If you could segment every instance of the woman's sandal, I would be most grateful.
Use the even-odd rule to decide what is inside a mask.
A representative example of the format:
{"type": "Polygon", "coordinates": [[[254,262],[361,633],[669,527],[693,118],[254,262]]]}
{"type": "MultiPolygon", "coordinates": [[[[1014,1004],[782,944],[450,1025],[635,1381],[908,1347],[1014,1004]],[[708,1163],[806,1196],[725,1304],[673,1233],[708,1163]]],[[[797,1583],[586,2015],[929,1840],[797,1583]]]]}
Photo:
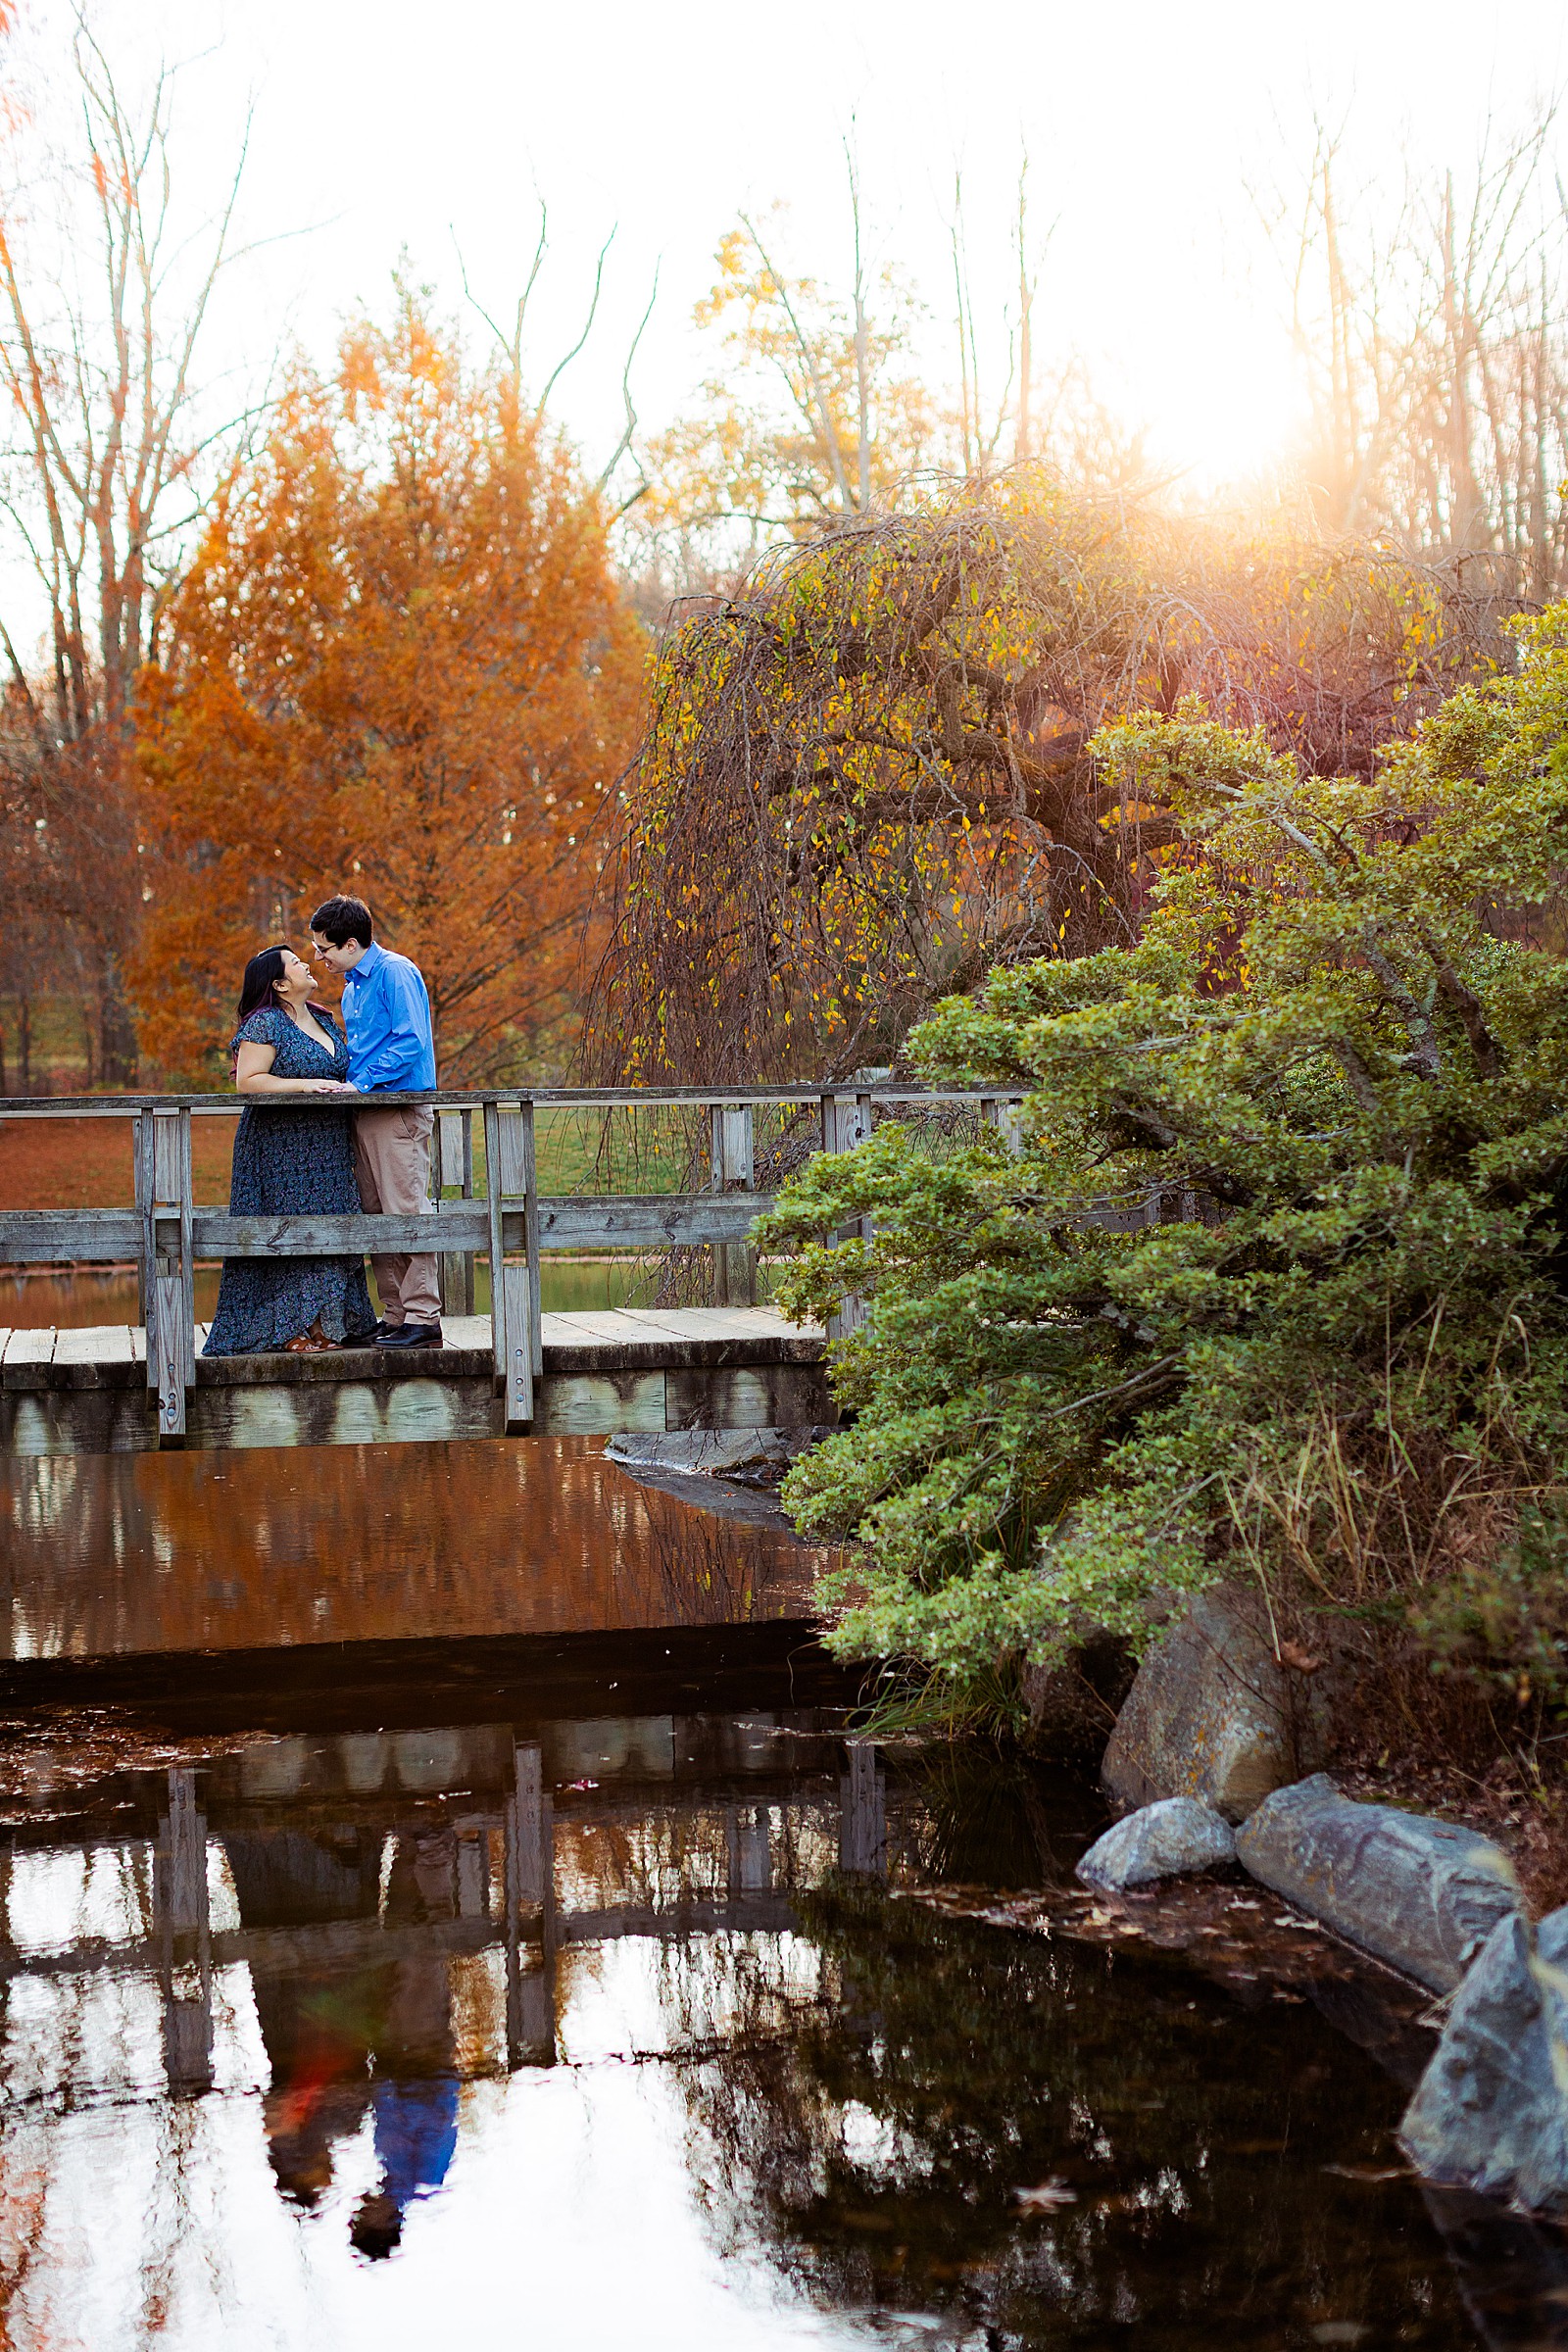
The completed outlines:
{"type": "Polygon", "coordinates": [[[307,1331],[296,1335],[283,1345],[281,1351],[297,1353],[334,1351],[334,1344],[321,1333],[318,1318],[307,1331]]]}

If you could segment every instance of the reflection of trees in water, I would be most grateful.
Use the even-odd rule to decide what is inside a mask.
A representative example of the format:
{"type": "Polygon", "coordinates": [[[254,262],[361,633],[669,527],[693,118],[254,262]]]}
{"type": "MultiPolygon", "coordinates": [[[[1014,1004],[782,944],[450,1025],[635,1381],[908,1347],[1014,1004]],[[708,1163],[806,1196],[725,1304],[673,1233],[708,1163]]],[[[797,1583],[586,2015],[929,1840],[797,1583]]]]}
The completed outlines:
{"type": "MultiPolygon", "coordinates": [[[[562,1991],[586,1975],[637,1988],[626,2017],[653,2016],[690,2106],[690,2165],[720,2245],[773,2264],[822,2306],[938,2311],[1012,2346],[1097,2342],[1140,2318],[1160,2320],[1162,2345],[1208,2352],[1219,2321],[1258,2347],[1338,2318],[1432,2352],[1468,2342],[1443,2258],[1403,2181],[1375,2189],[1323,2173],[1327,2161],[1382,2162],[1400,2098],[1304,2009],[1267,2006],[1249,2018],[1162,1964],[990,1932],[833,1878],[839,1837],[836,1776],[769,1791],[734,1786],[682,1802],[630,1788],[593,1791],[594,1821],[564,1809],[557,1824],[562,1908],[653,1910],[758,1893],[791,1904],[802,1933],[748,1930],[562,1949],[562,1991]],[[1019,2216],[1012,2189],[1066,2176],[1080,2202],[1049,2217],[1019,2216]]],[[[124,2256],[127,2342],[148,2342],[211,2305],[214,2342],[244,2240],[223,2241],[212,2211],[235,2146],[223,2100],[161,2097],[157,1986],[103,1972],[11,1986],[0,2133],[0,2293],[33,2344],[93,2340],[74,2323],[124,2256]],[[105,2105],[61,2115],[77,2085],[105,2105]]],[[[450,2082],[454,2043],[446,1970],[433,1954],[385,1967],[368,1953],[340,1968],[251,1982],[271,2081],[260,2102],[276,2181],[308,2206],[324,2158],[367,2119],[367,2084],[450,2082]]],[[[456,1916],[458,1880],[453,1835],[400,1814],[395,1849],[368,1827],[226,1830],[227,1873],[244,1928],[384,1919],[392,1927],[456,1916]]],[[[965,1875],[1042,1881],[1059,1864],[1035,1785],[953,1756],[911,1792],[894,1774],[894,1848],[965,1875]]],[[[13,1931],[32,1949],[96,1934],[137,1939],[155,1924],[146,1846],[111,1857],[61,1850],[7,1865],[47,1891],[12,1906],[13,1931]]],[[[431,2106],[425,2142],[442,2137],[450,2118],[431,2106]]],[[[371,2218],[390,2243],[390,2191],[371,2218]]]]}
{"type": "Polygon", "coordinates": [[[692,1625],[741,1623],[777,1612],[758,1605],[773,1562],[768,1555],[787,1548],[790,1539],[782,1534],[768,1538],[758,1531],[706,1516],[677,1504],[678,1517],[671,1512],[652,1512],[648,1525],[647,1563],[662,1594],[664,1620],[692,1625]]]}
{"type": "Polygon", "coordinates": [[[184,2341],[219,2344],[235,2284],[231,2247],[212,2227],[212,2189],[224,2162],[226,2131],[221,2101],[189,2101],[81,2109],[62,2115],[24,2111],[6,2118],[0,2143],[0,2343],[34,2346],[45,2352],[107,2341],[105,2279],[112,2279],[117,2293],[112,2341],[150,2347],[176,2331],[184,2341]]]}
{"type": "Polygon", "coordinates": [[[1103,1821],[1102,1804],[1092,1792],[1052,1785],[1049,1790],[1039,1772],[1020,1758],[1001,1756],[979,1743],[967,1742],[932,1749],[920,1765],[917,1782],[918,1804],[908,1808],[914,1859],[925,1880],[1010,1888],[1054,1886],[1069,1882],[1078,1842],[1069,1837],[1064,1847],[1062,1830],[1079,1812],[1098,1829],[1103,1821]]]}
{"type": "Polygon", "coordinates": [[[1398,2219],[1320,2169],[1331,2158],[1380,2161],[1401,2095],[1294,2011],[1199,2013],[1185,1977],[939,1919],[917,1906],[844,1887],[802,1898],[803,1921],[823,1954],[822,1997],[797,2006],[794,2032],[779,2034],[780,1987],[765,1968],[736,1977],[735,1995],[752,1994],[757,2030],[742,2009],[723,2053],[683,2070],[694,2129],[692,2159],[715,2233],[726,2250],[766,2238],[773,2258],[818,2303],[939,2309],[1022,2345],[1079,2341],[1083,2326],[1117,2327],[1158,2316],[1168,2342],[1200,2344],[1221,2314],[1270,2326],[1346,2316],[1420,2344],[1460,2344],[1443,2254],[1415,2220],[1407,2184],[1389,2194],[1398,2219]],[[1046,2218],[1020,2215],[1011,2192],[1064,2175],[1079,2202],[1046,2218]]]}
{"type": "MultiPolygon", "coordinates": [[[[741,1797],[693,1805],[648,1803],[624,1814],[582,1819],[559,1812],[554,1822],[557,1899],[564,1911],[608,1911],[619,1906],[676,1911],[683,1902],[721,1902],[730,1894],[772,1892],[784,1895],[822,1879],[836,1850],[837,1805],[825,1794],[810,1803],[741,1797]]],[[[673,1993],[690,1954],[684,1945],[671,1945],[673,1993]]]]}
{"type": "Polygon", "coordinates": [[[725,1886],[725,1845],[722,1820],[711,1813],[654,1807],[619,1819],[580,1820],[558,1813],[554,1826],[557,1899],[565,1910],[604,1910],[619,1905],[646,1907],[722,1896],[725,1886]]]}
{"type": "MultiPolygon", "coordinates": [[[[47,2134],[35,2121],[0,2131],[0,2310],[9,2315],[23,2309],[44,2229],[51,2177],[47,2134]]],[[[4,2340],[13,2340],[8,2325],[4,2340]]]]}
{"type": "MultiPolygon", "coordinates": [[[[663,1909],[673,1925],[683,1902],[715,1903],[760,1896],[784,1920],[799,1889],[821,1882],[834,1868],[838,1842],[838,1800],[826,1789],[807,1799],[733,1798],[698,1806],[652,1808],[631,1818],[589,1823],[557,1816],[557,1880],[563,1910],[663,1909]]],[[[791,2033],[822,1994],[822,1959],[811,1941],[746,1924],[724,1930],[638,1941],[633,1949],[659,2015],[663,2047],[701,2051],[743,2030],[749,2040],[791,2033]]],[[[626,1956],[608,1942],[569,1947],[561,1954],[561,2006],[569,2008],[576,1979],[606,1983],[626,1956]]]]}

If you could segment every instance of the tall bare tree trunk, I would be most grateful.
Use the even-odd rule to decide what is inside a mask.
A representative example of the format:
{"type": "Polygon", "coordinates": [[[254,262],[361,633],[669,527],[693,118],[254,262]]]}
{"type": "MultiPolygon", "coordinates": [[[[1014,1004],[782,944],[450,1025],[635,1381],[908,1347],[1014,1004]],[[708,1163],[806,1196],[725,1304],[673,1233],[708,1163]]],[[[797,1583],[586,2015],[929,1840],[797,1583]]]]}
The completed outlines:
{"type": "Polygon", "coordinates": [[[6,860],[24,876],[30,909],[81,940],[80,969],[98,975],[102,1074],[122,1085],[136,1076],[136,1040],[124,979],[139,915],[132,762],[136,680],[149,652],[159,592],[178,550],[178,529],[201,512],[198,477],[245,419],[215,427],[198,420],[193,363],[216,283],[226,265],[239,171],[204,251],[185,237],[174,211],[170,127],[174,75],[161,71],[143,108],[132,110],[84,13],[77,12],[73,55],[86,147],[78,173],[60,183],[61,214],[54,225],[17,221],[0,202],[0,393],[11,423],[12,485],[0,508],[49,612],[48,679],[30,679],[17,652],[17,632],[0,620],[0,642],[12,673],[12,724],[0,731],[8,803],[20,811],[20,843],[6,860]],[[181,297],[172,292],[174,274],[195,251],[181,297]],[[79,255],[97,263],[78,275],[65,262],[79,255]]]}

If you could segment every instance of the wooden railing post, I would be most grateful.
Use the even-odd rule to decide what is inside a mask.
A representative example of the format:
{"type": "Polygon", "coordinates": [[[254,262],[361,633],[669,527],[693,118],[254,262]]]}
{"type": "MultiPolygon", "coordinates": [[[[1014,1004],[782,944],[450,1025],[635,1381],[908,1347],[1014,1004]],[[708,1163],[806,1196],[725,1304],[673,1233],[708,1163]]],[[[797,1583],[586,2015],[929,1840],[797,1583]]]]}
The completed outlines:
{"type": "Polygon", "coordinates": [[[494,1369],[504,1400],[507,1431],[530,1429],[534,1416],[534,1385],[542,1373],[542,1327],[539,1274],[539,1221],[532,1102],[524,1099],[515,1111],[492,1102],[485,1105],[486,1169],[490,1215],[490,1254],[494,1369]],[[503,1202],[520,1197],[524,1207],[524,1259],[521,1265],[507,1262],[504,1244],[503,1202]]]}
{"type": "MultiPolygon", "coordinates": [[[[824,1092],[820,1099],[824,1152],[848,1152],[872,1132],[871,1100],[869,1093],[824,1092]]],[[[865,1320],[866,1310],[862,1297],[847,1293],[839,1308],[828,1317],[827,1334],[830,1342],[847,1336],[865,1320]]],[[[831,1238],[844,1241],[858,1235],[869,1240],[872,1228],[868,1216],[838,1229],[831,1238]]]]}
{"type": "Polygon", "coordinates": [[[534,1105],[530,1099],[519,1106],[519,1128],[524,1141],[524,1226],[525,1259],[528,1282],[528,1322],[532,1379],[537,1382],[542,1376],[542,1309],[541,1248],[534,1105]]]}
{"type": "MultiPolygon", "coordinates": [[[[464,1106],[460,1112],[462,1156],[461,1171],[462,1199],[470,1202],[474,1197],[473,1113],[471,1106],[464,1106]]],[[[476,1303],[475,1253],[470,1250],[463,1253],[463,1312],[472,1317],[476,1303]]]]}
{"type": "Polygon", "coordinates": [[[194,1386],[194,1276],[192,1231],[191,1116],[188,1106],[172,1111],[153,1110],[144,1115],[137,1172],[138,1204],[143,1213],[143,1253],[148,1300],[146,1335],[148,1383],[157,1392],[160,1444],[176,1445],[186,1434],[186,1391],[194,1386]],[[174,1251],[163,1247],[158,1232],[159,1216],[178,1215],[178,1236],[174,1251]]]}
{"type": "MultiPolygon", "coordinates": [[[[710,1104],[710,1189],[716,1192],[753,1191],[755,1184],[755,1129],[753,1104],[725,1102],[710,1104]]],[[[742,1301],[750,1306],[756,1304],[756,1250],[749,1245],[720,1243],[714,1246],[714,1302],[724,1307],[742,1301]]]]}
{"type": "Polygon", "coordinates": [[[981,1100],[980,1113],[983,1123],[992,1127],[1000,1134],[1010,1156],[1020,1158],[1023,1152],[1022,1105],[1018,1100],[988,1095],[981,1100]]]}
{"type": "Polygon", "coordinates": [[[154,1218],[155,1197],[155,1146],[153,1113],[149,1110],[136,1114],[133,1130],[133,1177],[135,1209],[141,1226],[138,1252],[139,1314],[144,1334],[146,1386],[155,1395],[159,1387],[156,1309],[157,1259],[154,1218]]]}
{"type": "MultiPolygon", "coordinates": [[[[466,1201],[473,1199],[472,1110],[466,1108],[440,1110],[435,1123],[433,1179],[438,1209],[443,1190],[456,1186],[466,1201]]],[[[475,1260],[473,1251],[442,1251],[439,1262],[441,1305],[444,1313],[472,1316],[475,1304],[475,1260]]]]}

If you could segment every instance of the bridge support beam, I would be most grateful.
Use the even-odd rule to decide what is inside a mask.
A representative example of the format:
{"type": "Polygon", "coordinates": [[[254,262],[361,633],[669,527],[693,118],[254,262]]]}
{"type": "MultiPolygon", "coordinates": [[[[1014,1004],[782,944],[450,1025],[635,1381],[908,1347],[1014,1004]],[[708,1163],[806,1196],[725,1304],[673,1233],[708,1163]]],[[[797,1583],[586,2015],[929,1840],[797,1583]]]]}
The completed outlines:
{"type": "MultiPolygon", "coordinates": [[[[724,1102],[710,1105],[710,1181],[713,1192],[752,1192],[755,1180],[755,1128],[752,1104],[724,1102]]],[[[714,1244],[714,1304],[721,1306],[756,1303],[757,1250],[751,1244],[714,1244]]]]}
{"type": "MultiPolygon", "coordinates": [[[[872,1133],[872,1097],[867,1093],[826,1092],[820,1097],[823,1151],[836,1153],[849,1152],[872,1133]]],[[[848,1336],[865,1320],[866,1308],[862,1297],[849,1293],[828,1320],[827,1335],[830,1342],[848,1336]]],[[[871,1237],[872,1220],[864,1217],[837,1231],[830,1239],[841,1240],[871,1237]]]]}
{"type": "Polygon", "coordinates": [[[515,1107],[492,1102],[484,1104],[487,1196],[489,1204],[492,1339],[496,1387],[505,1401],[504,1418],[508,1433],[530,1430],[534,1419],[534,1388],[543,1371],[540,1228],[532,1102],[523,1101],[515,1107]],[[503,1206],[509,1198],[523,1203],[523,1265],[507,1262],[503,1206]]]}
{"type": "Polygon", "coordinates": [[[186,1435],[186,1395],[195,1386],[195,1317],[191,1112],[183,1106],[170,1110],[152,1108],[137,1117],[134,1134],[135,1205],[140,1222],[139,1286],[144,1301],[147,1386],[157,1396],[159,1445],[181,1446],[186,1435]],[[169,1234],[170,1219],[178,1219],[174,1236],[169,1234]]]}

